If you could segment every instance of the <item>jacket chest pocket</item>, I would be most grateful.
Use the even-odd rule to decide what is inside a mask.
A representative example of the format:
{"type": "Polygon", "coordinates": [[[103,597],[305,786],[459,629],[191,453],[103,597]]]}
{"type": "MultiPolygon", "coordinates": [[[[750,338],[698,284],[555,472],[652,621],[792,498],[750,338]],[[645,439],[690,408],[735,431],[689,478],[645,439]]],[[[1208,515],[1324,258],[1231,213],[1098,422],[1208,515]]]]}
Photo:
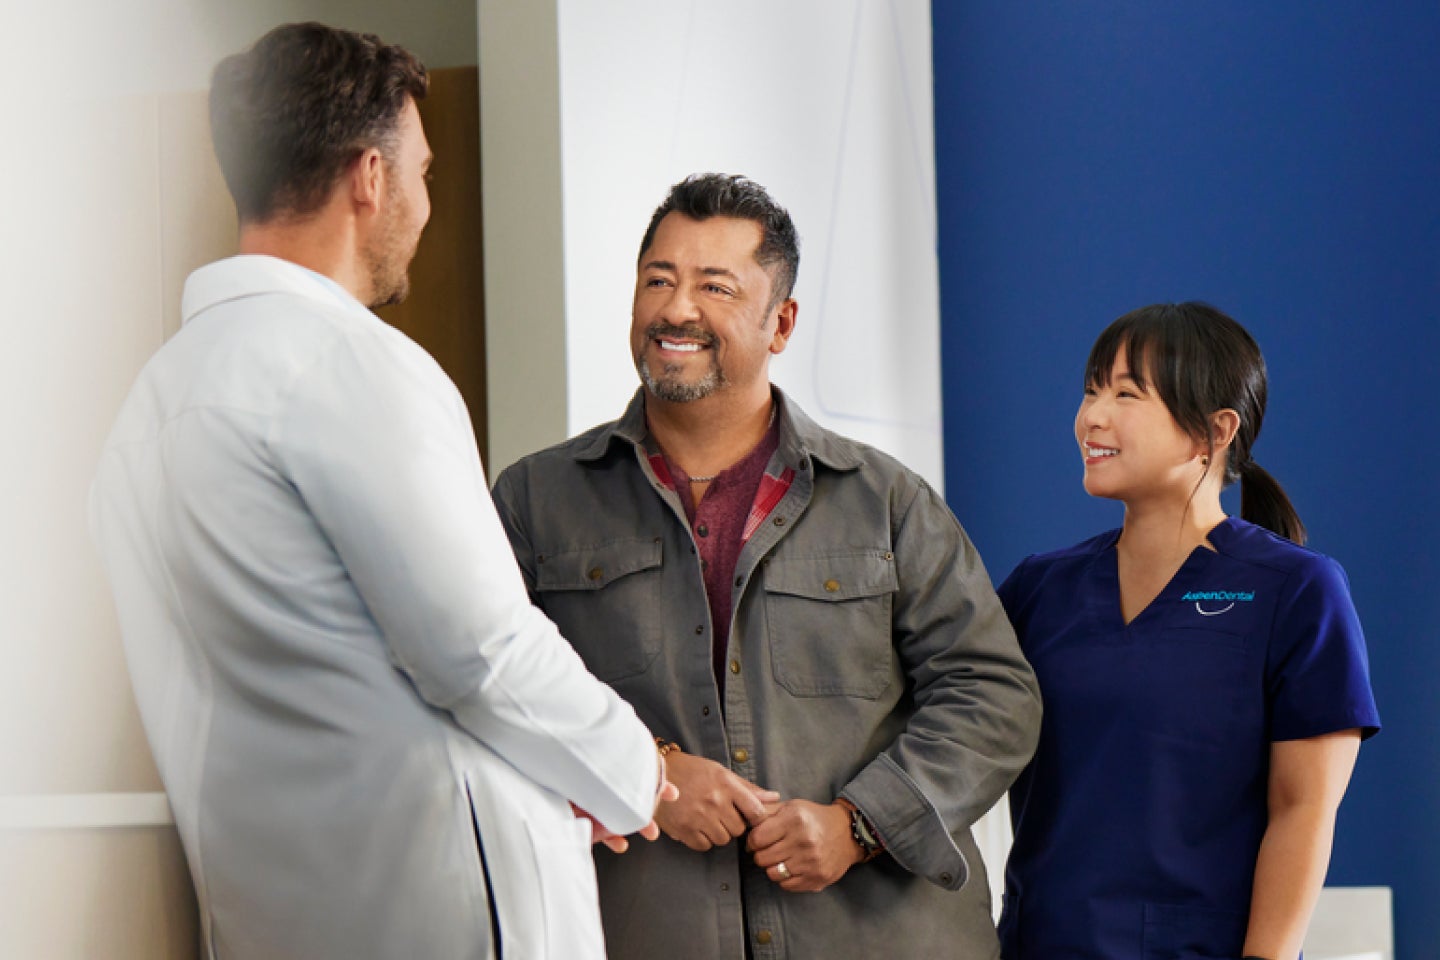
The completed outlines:
{"type": "Polygon", "coordinates": [[[553,620],[593,674],[601,680],[611,681],[638,674],[649,668],[660,648],[663,627],[659,620],[663,547],[659,538],[635,538],[590,545],[536,556],[536,592],[540,607],[553,620]]]}
{"type": "Polygon", "coordinates": [[[898,586],[893,559],[887,551],[877,550],[820,556],[771,558],[764,567],[765,606],[772,667],[777,682],[792,695],[805,697],[848,696],[876,700],[898,674],[891,636],[893,595],[898,586]]]}

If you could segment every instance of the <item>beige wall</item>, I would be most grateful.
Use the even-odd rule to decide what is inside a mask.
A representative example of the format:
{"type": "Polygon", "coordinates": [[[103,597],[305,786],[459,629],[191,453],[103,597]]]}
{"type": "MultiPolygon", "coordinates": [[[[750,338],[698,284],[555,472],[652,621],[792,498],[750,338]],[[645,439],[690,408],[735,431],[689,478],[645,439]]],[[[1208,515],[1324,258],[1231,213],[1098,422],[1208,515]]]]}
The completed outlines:
{"type": "Polygon", "coordinates": [[[95,956],[97,938],[114,934],[118,957],[194,957],[195,923],[178,842],[161,815],[145,826],[110,827],[113,805],[94,803],[85,822],[55,826],[53,813],[64,797],[155,792],[161,788],[134,707],[107,587],[89,543],[84,512],[86,489],[110,418],[136,372],[176,323],[173,292],[190,262],[232,244],[233,220],[180,229],[205,209],[190,202],[213,175],[209,165],[181,160],[196,137],[196,93],[188,97],[129,94],[54,102],[21,116],[30,141],[46,147],[12,156],[3,181],[26,186],[18,192],[25,210],[4,228],[4,262],[12,268],[6,340],[24,347],[4,352],[0,407],[9,419],[1,514],[9,532],[0,580],[0,609],[4,609],[7,669],[0,676],[0,756],[0,955],[55,958],[95,956]]]}
{"type": "Polygon", "coordinates": [[[559,74],[560,55],[556,3],[478,0],[480,66],[482,181],[485,232],[488,444],[485,467],[492,482],[501,470],[522,456],[570,436],[567,421],[568,381],[565,326],[564,251],[559,74]]]}
{"type": "Polygon", "coordinates": [[[99,828],[38,831],[7,831],[0,834],[0,859],[24,870],[23,881],[6,885],[0,907],[0,956],[28,960],[67,960],[71,958],[107,958],[161,960],[196,957],[199,938],[193,892],[183,868],[183,858],[174,829],[152,828],[99,828]]]}
{"type": "Polygon", "coordinates": [[[410,46],[433,67],[476,63],[475,0],[259,0],[250,4],[213,0],[95,0],[49,5],[0,0],[0,18],[11,41],[0,63],[0,88],[7,90],[7,148],[0,152],[0,271],[4,349],[0,351],[0,544],[0,644],[6,659],[0,682],[0,957],[125,960],[197,956],[197,921],[185,868],[133,702],[110,597],[85,527],[85,496],[99,450],[117,406],[141,365],[178,326],[178,296],[186,272],[234,248],[234,220],[208,146],[203,91],[214,62],[282,21],[314,18],[373,32],[410,46]]]}

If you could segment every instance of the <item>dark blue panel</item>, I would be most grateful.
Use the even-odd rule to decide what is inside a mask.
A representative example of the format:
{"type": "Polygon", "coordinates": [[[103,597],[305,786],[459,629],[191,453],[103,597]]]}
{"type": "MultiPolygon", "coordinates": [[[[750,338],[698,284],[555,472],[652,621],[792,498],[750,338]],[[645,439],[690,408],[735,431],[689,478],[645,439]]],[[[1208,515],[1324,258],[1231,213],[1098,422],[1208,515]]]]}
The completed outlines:
{"type": "Polygon", "coordinates": [[[1440,733],[1440,533],[1437,375],[1440,349],[1440,3],[1230,2],[1206,3],[934,3],[933,11],[947,491],[998,580],[1026,553],[1066,544],[1121,521],[1118,506],[1085,498],[1071,428],[1085,353],[1097,332],[1116,315],[1149,302],[1195,298],[1213,302],[1248,326],[1263,346],[1271,370],[1271,408],[1255,455],[1290,491],[1317,547],[1346,565],[1369,638],[1374,680],[1387,730],[1366,746],[1342,813],[1329,882],[1395,887],[1398,956],[1420,958],[1440,941],[1440,733]]]}

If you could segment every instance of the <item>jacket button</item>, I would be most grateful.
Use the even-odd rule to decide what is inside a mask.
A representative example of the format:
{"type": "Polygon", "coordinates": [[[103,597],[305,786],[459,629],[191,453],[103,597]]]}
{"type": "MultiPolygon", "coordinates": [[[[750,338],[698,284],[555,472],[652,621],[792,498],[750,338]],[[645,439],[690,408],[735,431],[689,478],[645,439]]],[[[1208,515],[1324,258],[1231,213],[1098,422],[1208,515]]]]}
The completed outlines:
{"type": "Polygon", "coordinates": [[[598,566],[597,566],[590,569],[588,573],[589,580],[598,581],[603,577],[603,568],[598,566]]]}
{"type": "Polygon", "coordinates": [[[708,705],[704,705],[701,710],[702,716],[708,717],[712,711],[708,705]]]}
{"type": "Polygon", "coordinates": [[[729,665],[730,673],[737,675],[740,673],[741,667],[739,660],[731,660],[729,665]]]}
{"type": "Polygon", "coordinates": [[[696,531],[700,537],[708,537],[708,526],[702,522],[697,526],[696,531]]]}
{"type": "Polygon", "coordinates": [[[767,945],[771,943],[773,938],[771,932],[767,929],[762,929],[756,933],[756,942],[760,945],[767,945]]]}
{"type": "Polygon", "coordinates": [[[743,576],[741,577],[737,577],[735,581],[734,586],[738,588],[743,585],[743,576]]]}
{"type": "Polygon", "coordinates": [[[733,759],[738,763],[744,763],[748,761],[749,757],[748,751],[744,748],[738,748],[733,753],[733,759]]]}
{"type": "Polygon", "coordinates": [[[699,635],[703,634],[704,630],[703,624],[695,626],[695,634],[699,635]]]}
{"type": "Polygon", "coordinates": [[[836,592],[840,586],[838,580],[832,578],[825,581],[823,585],[825,590],[828,592],[836,592]]]}
{"type": "Polygon", "coordinates": [[[778,527],[782,527],[786,524],[786,519],[782,516],[776,516],[773,521],[774,525],[778,527]]]}
{"type": "Polygon", "coordinates": [[[883,559],[888,560],[886,561],[893,559],[893,553],[888,551],[883,554],[883,559]]]}

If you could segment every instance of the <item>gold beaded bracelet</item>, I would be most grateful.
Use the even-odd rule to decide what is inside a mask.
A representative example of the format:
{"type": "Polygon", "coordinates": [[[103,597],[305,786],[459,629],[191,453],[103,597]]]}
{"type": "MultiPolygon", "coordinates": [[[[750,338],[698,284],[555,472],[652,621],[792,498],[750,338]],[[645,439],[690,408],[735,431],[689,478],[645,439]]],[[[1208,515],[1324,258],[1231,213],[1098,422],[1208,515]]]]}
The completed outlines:
{"type": "Polygon", "coordinates": [[[672,752],[682,752],[679,744],[656,736],[654,739],[658,753],[663,758],[672,752]]]}

